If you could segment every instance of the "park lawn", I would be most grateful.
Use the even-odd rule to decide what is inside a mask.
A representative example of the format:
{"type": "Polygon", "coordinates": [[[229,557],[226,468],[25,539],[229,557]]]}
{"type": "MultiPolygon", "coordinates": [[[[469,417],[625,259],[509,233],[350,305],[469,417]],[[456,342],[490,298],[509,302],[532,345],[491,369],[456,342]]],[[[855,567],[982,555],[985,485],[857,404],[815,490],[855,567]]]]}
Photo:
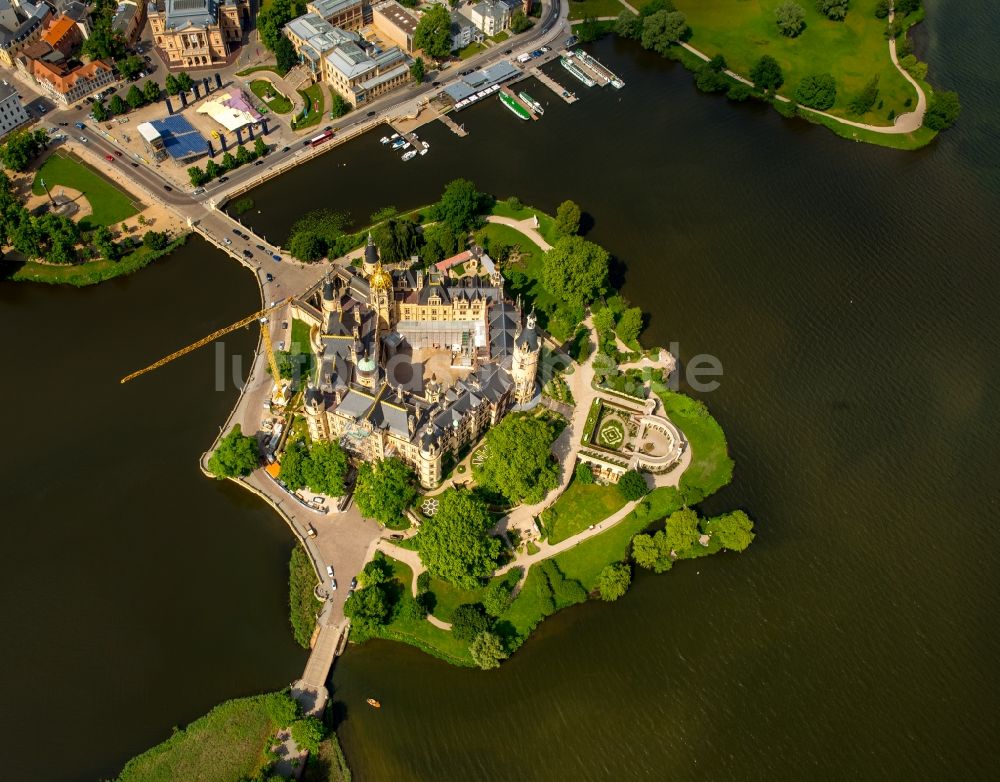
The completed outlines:
{"type": "MultiPolygon", "coordinates": [[[[627,8],[618,0],[569,0],[568,5],[569,10],[568,19],[573,20],[582,20],[586,18],[616,17],[627,8]]],[[[633,7],[638,8],[638,4],[633,7]]]]}
{"type": "Polygon", "coordinates": [[[697,488],[706,497],[728,484],[731,480],[734,463],[730,457],[724,431],[702,403],[688,396],[666,389],[656,391],[663,403],[666,415],[683,433],[690,445],[692,453],[692,461],[681,478],[680,488],[697,488]]]}
{"type": "Polygon", "coordinates": [[[548,243],[554,245],[559,237],[554,218],[541,210],[530,206],[523,206],[519,209],[513,209],[504,201],[497,200],[491,213],[498,216],[511,218],[517,220],[529,219],[534,216],[538,218],[538,231],[548,243]]]}
{"type": "Polygon", "coordinates": [[[501,31],[493,36],[489,36],[489,40],[495,43],[501,43],[507,40],[510,36],[507,31],[501,31]]]}
{"type": "Polygon", "coordinates": [[[81,287],[99,283],[120,276],[130,274],[143,268],[152,262],[168,254],[184,244],[186,240],[186,235],[174,240],[163,251],[154,251],[142,246],[117,261],[110,261],[103,259],[72,265],[63,265],[45,264],[32,261],[26,263],[13,274],[11,278],[16,281],[26,281],[50,284],[65,284],[81,287]]]}
{"type": "Polygon", "coordinates": [[[259,695],[224,702],[165,741],[129,761],[118,777],[118,782],[171,782],[182,779],[188,782],[219,782],[236,779],[253,779],[267,763],[263,753],[278,727],[268,715],[267,702],[273,695],[259,695]]]}
{"type": "Polygon", "coordinates": [[[270,111],[280,114],[285,114],[291,111],[292,107],[292,102],[267,80],[259,79],[251,82],[250,87],[252,92],[263,101],[270,111]],[[268,91],[273,92],[273,97],[267,98],[268,91]]]}
{"type": "Polygon", "coordinates": [[[797,84],[807,75],[829,73],[836,79],[837,97],[830,114],[875,125],[892,125],[887,118],[891,109],[897,115],[910,111],[917,98],[915,91],[891,63],[884,33],[886,21],[874,17],[875,0],[855,0],[843,22],[829,20],[817,10],[814,3],[803,3],[807,27],[798,37],[788,38],[780,34],[775,23],[775,9],[783,0],[675,0],[676,8],[685,14],[692,31],[689,43],[709,56],[722,53],[732,71],[747,77],[753,64],[765,53],[775,57],[782,69],[785,82],[778,93],[791,98],[797,84]],[[859,117],[848,113],[847,107],[851,100],[875,74],[879,74],[879,98],[871,111],[859,117]],[[912,106],[904,105],[909,98],[912,106]]]}
{"type": "Polygon", "coordinates": [[[51,193],[59,185],[81,191],[89,202],[93,210],[91,215],[81,220],[80,224],[83,229],[116,224],[138,213],[142,206],[109,180],[76,158],[57,152],[47,159],[36,174],[32,187],[33,195],[44,195],[45,191],[41,183],[42,178],[51,193]]]}
{"type": "Polygon", "coordinates": [[[455,611],[460,605],[468,603],[481,603],[486,587],[478,587],[474,589],[464,589],[453,585],[436,577],[431,577],[429,589],[435,596],[434,616],[444,621],[451,622],[455,611]]]}
{"type": "Polygon", "coordinates": [[[465,60],[485,50],[486,48],[483,44],[475,41],[474,41],[469,44],[460,50],[459,50],[457,54],[460,60],[465,60]]]}
{"type": "Polygon", "coordinates": [[[539,246],[523,233],[510,226],[494,223],[488,223],[476,233],[480,237],[486,236],[492,241],[500,242],[519,249],[521,256],[521,263],[532,268],[540,268],[544,253],[539,246]]]}
{"type": "Polygon", "coordinates": [[[548,543],[557,543],[573,536],[620,510],[627,502],[615,485],[582,484],[574,478],[553,505],[542,514],[543,525],[548,534],[548,543]]]}
{"type": "Polygon", "coordinates": [[[324,114],[324,102],[323,91],[320,84],[317,83],[312,85],[304,90],[297,90],[303,99],[304,103],[309,105],[309,110],[304,119],[295,123],[294,129],[299,130],[318,125],[323,118],[324,114]]]}

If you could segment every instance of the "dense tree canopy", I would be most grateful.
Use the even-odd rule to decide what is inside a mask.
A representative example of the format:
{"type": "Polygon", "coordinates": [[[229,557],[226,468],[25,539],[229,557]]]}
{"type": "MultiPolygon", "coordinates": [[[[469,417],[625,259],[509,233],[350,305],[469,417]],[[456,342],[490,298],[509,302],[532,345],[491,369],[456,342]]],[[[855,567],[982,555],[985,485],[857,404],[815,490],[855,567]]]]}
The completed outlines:
{"type": "Polygon", "coordinates": [[[845,19],[849,9],[850,0],[816,0],[816,7],[818,11],[829,19],[836,21],[841,21],[845,19]]]}
{"type": "Polygon", "coordinates": [[[641,474],[634,470],[629,470],[622,475],[617,484],[619,490],[625,498],[630,501],[639,499],[645,495],[649,490],[646,481],[641,474]]]}
{"type": "Polygon", "coordinates": [[[613,601],[619,599],[627,592],[631,582],[631,572],[627,564],[620,563],[606,565],[599,574],[598,587],[602,599],[606,601],[613,601]]]}
{"type": "Polygon", "coordinates": [[[775,20],[778,28],[782,35],[789,37],[796,37],[806,28],[805,13],[803,7],[791,0],[787,0],[778,5],[775,11],[775,20]]]}
{"type": "Polygon", "coordinates": [[[393,528],[404,528],[408,525],[404,513],[416,497],[416,490],[414,486],[414,472],[401,460],[393,456],[373,464],[366,462],[361,465],[355,488],[354,497],[360,510],[366,517],[373,518],[383,525],[393,528]]]}
{"type": "Polygon", "coordinates": [[[510,605],[512,598],[512,586],[506,581],[497,579],[491,584],[484,593],[482,602],[487,614],[493,617],[499,617],[510,605]]]}
{"type": "Polygon", "coordinates": [[[436,3],[423,13],[414,33],[413,42],[414,49],[421,49],[430,57],[440,60],[449,56],[452,44],[450,11],[446,5],[436,3]]]}
{"type": "Polygon", "coordinates": [[[672,551],[680,553],[688,549],[697,542],[699,535],[699,519],[697,513],[694,509],[684,508],[673,513],[667,518],[665,526],[666,543],[672,551]]]}
{"type": "Polygon", "coordinates": [[[25,171],[31,163],[47,145],[49,138],[45,130],[18,130],[9,134],[0,149],[0,160],[6,168],[19,172],[25,171]]]}
{"type": "Polygon", "coordinates": [[[431,574],[457,586],[471,589],[479,585],[479,579],[489,575],[495,569],[501,548],[499,540],[487,536],[492,524],[484,502],[474,492],[451,488],[439,495],[439,506],[436,514],[423,522],[418,538],[419,557],[431,574]]]}
{"type": "Polygon", "coordinates": [[[829,74],[806,75],[796,87],[793,97],[799,104],[821,110],[826,110],[833,106],[836,98],[836,84],[833,76],[829,74]]]}
{"type": "Polygon", "coordinates": [[[316,716],[307,716],[292,723],[290,729],[291,737],[299,748],[313,754],[318,752],[320,744],[326,736],[326,730],[322,722],[316,716]]]}
{"type": "Polygon", "coordinates": [[[479,484],[504,496],[512,502],[537,502],[558,484],[558,466],[551,457],[551,447],[556,435],[553,426],[545,420],[524,414],[515,413],[507,416],[501,423],[489,430],[486,439],[488,454],[482,464],[474,467],[479,484]]]}
{"type": "Polygon", "coordinates": [[[776,59],[769,55],[764,55],[751,67],[750,77],[756,87],[761,90],[776,90],[782,86],[784,79],[782,70],[776,59]]]}
{"type": "Polygon", "coordinates": [[[425,75],[425,64],[422,57],[417,57],[410,66],[410,72],[411,76],[416,83],[419,84],[423,82],[425,75]]]}
{"type": "Polygon", "coordinates": [[[474,661],[481,669],[486,670],[498,668],[502,660],[508,656],[503,646],[502,640],[495,634],[487,632],[481,632],[474,640],[470,646],[470,653],[474,661]]]}
{"type": "Polygon", "coordinates": [[[463,229],[457,231],[445,223],[434,223],[423,230],[423,240],[424,244],[421,253],[422,259],[427,263],[432,264],[454,255],[461,250],[466,240],[466,233],[463,229]]]}
{"type": "Polygon", "coordinates": [[[297,65],[299,60],[294,47],[290,40],[282,34],[277,39],[274,49],[277,70],[282,74],[286,73],[297,65]]]}
{"type": "Polygon", "coordinates": [[[632,556],[637,565],[652,570],[658,573],[666,572],[672,567],[673,561],[670,555],[670,549],[667,543],[665,532],[661,530],[653,534],[640,534],[633,537],[632,544],[632,556]]]}
{"type": "Polygon", "coordinates": [[[391,601],[384,584],[360,588],[347,598],[344,604],[344,614],[360,629],[365,632],[374,632],[389,619],[391,601]]]}
{"type": "Polygon", "coordinates": [[[735,551],[744,551],[754,539],[753,522],[745,512],[739,510],[708,519],[703,526],[706,532],[716,538],[723,547],[735,551]]]}
{"type": "Polygon", "coordinates": [[[318,235],[311,231],[302,230],[295,233],[291,236],[289,243],[289,251],[292,256],[301,261],[315,261],[320,259],[324,256],[325,250],[324,244],[318,235]]]}
{"type": "Polygon", "coordinates": [[[409,217],[389,218],[389,219],[372,229],[373,240],[379,249],[381,260],[387,263],[392,263],[407,260],[419,251],[423,239],[416,223],[409,217]]]}
{"type": "Polygon", "coordinates": [[[432,207],[431,216],[433,220],[445,223],[454,231],[467,231],[475,226],[480,212],[485,208],[488,196],[479,192],[470,180],[460,178],[452,181],[447,184],[439,201],[432,207]]]}
{"type": "Polygon", "coordinates": [[[851,113],[859,116],[869,111],[874,107],[879,94],[879,74],[875,74],[866,84],[863,89],[852,98],[848,107],[851,113]]]}
{"type": "Polygon", "coordinates": [[[623,10],[619,14],[614,24],[614,31],[616,35],[635,40],[639,40],[642,33],[643,21],[642,17],[628,10],[623,10]]]}
{"type": "Polygon", "coordinates": [[[219,478],[232,477],[247,475],[259,466],[259,451],[256,437],[242,435],[240,424],[236,424],[226,436],[222,438],[209,460],[208,467],[211,472],[219,478]]]}
{"type": "Polygon", "coordinates": [[[644,19],[640,39],[641,44],[644,48],[655,51],[662,55],[666,55],[675,43],[685,37],[689,30],[684,13],[674,11],[660,10],[649,15],[644,19]]]}
{"type": "Polygon", "coordinates": [[[359,583],[364,587],[376,586],[377,585],[387,583],[393,579],[393,570],[391,565],[382,552],[377,552],[372,560],[367,563],[358,577],[359,583]]]}
{"type": "Polygon", "coordinates": [[[608,288],[609,254],[601,247],[578,236],[566,236],[557,240],[554,246],[543,257],[542,281],[546,290],[567,305],[585,307],[608,288]]]}
{"type": "Polygon", "coordinates": [[[952,91],[936,91],[930,98],[924,122],[928,128],[939,131],[946,129],[956,122],[961,111],[959,100],[957,93],[952,91]]]}
{"type": "Polygon", "coordinates": [[[617,325],[617,334],[624,342],[629,343],[637,339],[644,326],[644,315],[641,309],[637,307],[627,308],[622,314],[617,325]]]}
{"type": "Polygon", "coordinates": [[[461,604],[454,612],[451,623],[453,635],[460,640],[471,642],[481,633],[490,630],[492,623],[483,611],[482,607],[476,604],[461,604]]]}
{"type": "Polygon", "coordinates": [[[563,236],[575,235],[579,233],[581,216],[581,211],[579,206],[571,200],[566,200],[558,206],[555,219],[557,231],[563,236]]]}

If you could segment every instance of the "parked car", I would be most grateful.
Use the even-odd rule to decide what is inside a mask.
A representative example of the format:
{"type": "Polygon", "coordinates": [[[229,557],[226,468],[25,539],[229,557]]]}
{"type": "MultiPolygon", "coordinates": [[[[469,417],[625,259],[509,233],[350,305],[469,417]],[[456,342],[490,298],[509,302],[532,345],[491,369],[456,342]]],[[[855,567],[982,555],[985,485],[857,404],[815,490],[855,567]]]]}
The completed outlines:
{"type": "Polygon", "coordinates": [[[261,159],[257,159],[259,160],[254,161],[254,165],[257,166],[263,165],[265,161],[261,159]]]}
{"type": "Polygon", "coordinates": [[[82,135],[78,137],[80,141],[84,143],[88,143],[88,138],[85,136],[82,135]]]}
{"type": "Polygon", "coordinates": [[[331,587],[332,591],[336,591],[337,589],[337,583],[335,579],[331,579],[331,587]]]}
{"type": "Polygon", "coordinates": [[[314,527],[310,524],[308,525],[307,526],[307,535],[310,537],[317,537],[317,533],[314,527]]]}
{"type": "Polygon", "coordinates": [[[284,340],[280,340],[278,344],[278,349],[280,350],[284,350],[285,348],[285,344],[284,340]]]}
{"type": "Polygon", "coordinates": [[[164,190],[168,192],[172,192],[172,187],[168,185],[164,185],[164,190]]]}
{"type": "Polygon", "coordinates": [[[192,194],[195,195],[199,195],[205,193],[206,191],[204,187],[199,187],[195,189],[194,189],[192,194]]]}
{"type": "Polygon", "coordinates": [[[328,577],[333,578],[334,576],[334,570],[332,566],[328,564],[326,568],[327,573],[328,577]]]}
{"type": "Polygon", "coordinates": [[[221,176],[218,181],[221,183],[223,183],[230,180],[228,176],[221,176]]]}
{"type": "Polygon", "coordinates": [[[81,122],[78,122],[74,123],[76,128],[83,130],[86,126],[81,122]]]}
{"type": "Polygon", "coordinates": [[[223,241],[225,242],[223,243],[227,245],[232,245],[232,240],[227,237],[225,237],[223,241]]]}
{"type": "Polygon", "coordinates": [[[256,244],[256,249],[260,250],[261,251],[265,251],[265,249],[264,245],[258,244],[257,246],[256,244]]]}
{"type": "Polygon", "coordinates": [[[283,330],[287,330],[288,326],[288,322],[286,321],[282,323],[282,328],[283,330]]]}
{"type": "Polygon", "coordinates": [[[233,230],[232,228],[232,233],[238,236],[242,236],[242,232],[239,229],[235,228],[233,230]]]}
{"type": "Polygon", "coordinates": [[[277,254],[272,254],[272,256],[271,256],[274,261],[279,262],[281,261],[281,256],[277,254]]]}
{"type": "Polygon", "coordinates": [[[350,588],[353,591],[357,586],[357,578],[355,577],[356,578],[352,578],[350,588]]]}
{"type": "Polygon", "coordinates": [[[283,147],[281,151],[282,153],[286,153],[290,151],[291,149],[290,147],[286,146],[284,147],[283,147]]]}
{"type": "Polygon", "coordinates": [[[266,277],[266,281],[269,282],[273,282],[274,278],[273,274],[267,272],[266,277]]]}
{"type": "Polygon", "coordinates": [[[248,258],[248,259],[253,257],[253,253],[249,250],[243,250],[243,253],[244,257],[248,258]]]}
{"type": "Polygon", "coordinates": [[[366,116],[368,117],[372,117],[376,115],[376,112],[374,111],[369,111],[366,116]]]}
{"type": "Polygon", "coordinates": [[[242,239],[247,240],[247,242],[250,238],[249,235],[245,233],[241,233],[240,235],[242,239]]]}

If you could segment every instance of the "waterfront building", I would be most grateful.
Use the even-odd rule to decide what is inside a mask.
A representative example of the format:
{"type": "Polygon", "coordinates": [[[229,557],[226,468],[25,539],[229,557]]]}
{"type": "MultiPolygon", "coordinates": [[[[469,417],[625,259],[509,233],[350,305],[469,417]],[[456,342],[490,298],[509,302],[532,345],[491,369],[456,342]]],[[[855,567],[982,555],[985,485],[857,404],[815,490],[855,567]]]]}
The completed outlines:
{"type": "Polygon", "coordinates": [[[5,82],[0,85],[0,138],[29,121],[29,117],[16,90],[5,82]]]}
{"type": "Polygon", "coordinates": [[[415,16],[395,0],[387,0],[372,7],[373,25],[377,32],[408,53],[413,53],[413,38],[418,22],[415,16]]]}
{"type": "Polygon", "coordinates": [[[16,58],[24,48],[39,40],[45,29],[45,24],[52,15],[51,7],[42,1],[34,4],[17,0],[0,0],[0,65],[7,67],[14,67],[16,58]]]}
{"type": "Polygon", "coordinates": [[[353,107],[365,104],[378,97],[409,82],[411,78],[409,71],[410,60],[398,46],[382,51],[375,48],[368,49],[361,43],[349,40],[339,44],[323,57],[322,74],[324,80],[353,107]]]}
{"type": "Polygon", "coordinates": [[[310,72],[315,80],[323,79],[323,59],[339,45],[351,41],[358,43],[362,40],[356,32],[350,32],[334,26],[315,13],[307,13],[288,22],[282,30],[292,44],[301,62],[310,72]]]}
{"type": "Polygon", "coordinates": [[[292,304],[294,315],[310,324],[312,349],[317,357],[317,370],[304,393],[304,410],[310,435],[314,440],[336,440],[365,462],[395,456],[412,466],[424,488],[438,486],[447,467],[515,407],[534,400],[541,342],[533,312],[523,321],[519,307],[505,298],[503,277],[497,272],[453,279],[434,268],[384,269],[376,250],[370,239],[362,268],[341,267],[292,304]]]}
{"type": "Polygon", "coordinates": [[[471,22],[487,36],[493,36],[505,30],[509,25],[511,12],[509,6],[500,0],[483,0],[469,11],[471,22]]]}
{"type": "Polygon", "coordinates": [[[148,16],[155,43],[170,68],[194,68],[226,64],[241,45],[244,33],[249,30],[252,23],[253,0],[154,0],[148,4],[148,16]]]}

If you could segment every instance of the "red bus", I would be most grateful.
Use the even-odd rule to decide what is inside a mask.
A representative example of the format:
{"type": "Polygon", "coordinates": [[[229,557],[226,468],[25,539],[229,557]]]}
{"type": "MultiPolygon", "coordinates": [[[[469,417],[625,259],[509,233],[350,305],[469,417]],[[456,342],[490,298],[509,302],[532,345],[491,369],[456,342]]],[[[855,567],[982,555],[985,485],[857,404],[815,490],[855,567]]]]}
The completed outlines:
{"type": "Polygon", "coordinates": [[[309,146],[316,147],[334,137],[334,131],[330,130],[323,133],[313,138],[309,142],[309,146]]]}

